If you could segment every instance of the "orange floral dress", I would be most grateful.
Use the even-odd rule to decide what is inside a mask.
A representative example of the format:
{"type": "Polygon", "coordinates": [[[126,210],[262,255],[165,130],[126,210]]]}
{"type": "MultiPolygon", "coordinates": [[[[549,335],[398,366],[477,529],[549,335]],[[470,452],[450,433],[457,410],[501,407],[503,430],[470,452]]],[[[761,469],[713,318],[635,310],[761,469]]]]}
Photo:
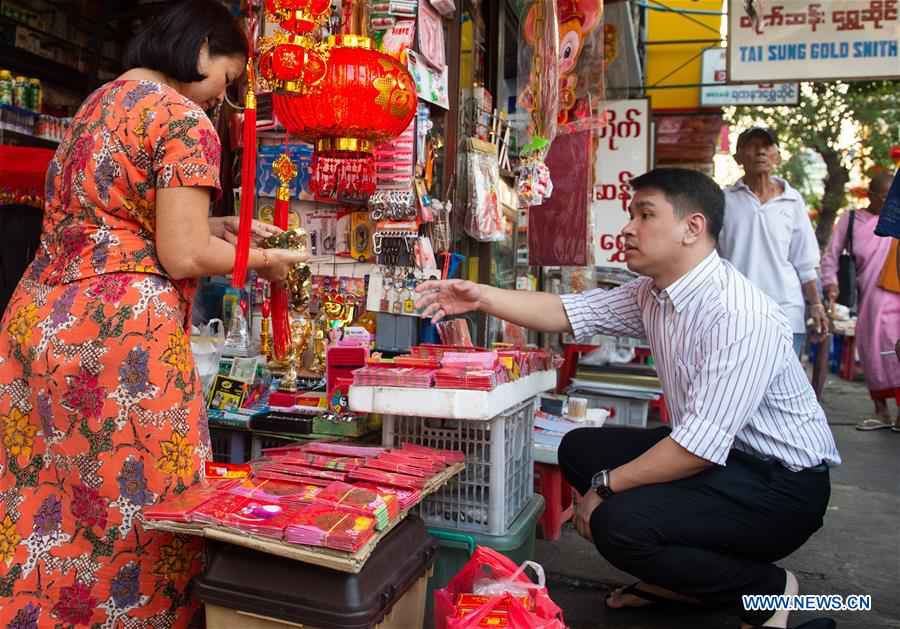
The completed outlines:
{"type": "Polygon", "coordinates": [[[210,455],[208,428],[189,342],[190,312],[196,281],[172,281],[159,263],[154,244],[156,189],[166,187],[197,186],[219,189],[220,142],[210,121],[199,107],[166,86],[146,81],[115,81],[100,88],[85,101],[49,167],[41,247],[6,309],[0,329],[0,629],[31,629],[40,627],[155,628],[186,627],[198,611],[187,586],[200,567],[200,540],[144,531],[139,524],[143,508],[180,492],[203,479],[203,463],[210,455]]]}

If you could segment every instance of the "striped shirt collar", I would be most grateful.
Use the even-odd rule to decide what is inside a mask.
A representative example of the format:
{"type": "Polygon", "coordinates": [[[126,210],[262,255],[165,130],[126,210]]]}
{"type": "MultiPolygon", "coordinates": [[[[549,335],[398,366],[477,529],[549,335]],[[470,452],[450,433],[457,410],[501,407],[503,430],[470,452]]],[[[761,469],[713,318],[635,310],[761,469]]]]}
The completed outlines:
{"type": "Polygon", "coordinates": [[[672,303],[677,313],[681,313],[701,292],[721,266],[721,260],[714,248],[703,260],[687,273],[663,290],[659,290],[652,286],[651,291],[654,297],[659,301],[665,297],[672,303]]]}

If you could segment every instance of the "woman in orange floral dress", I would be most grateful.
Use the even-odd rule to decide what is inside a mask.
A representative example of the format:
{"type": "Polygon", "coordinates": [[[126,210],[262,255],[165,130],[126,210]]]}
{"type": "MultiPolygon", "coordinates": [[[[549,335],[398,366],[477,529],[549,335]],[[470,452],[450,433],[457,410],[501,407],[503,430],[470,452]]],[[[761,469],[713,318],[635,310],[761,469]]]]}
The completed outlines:
{"type": "MultiPolygon", "coordinates": [[[[10,629],[46,627],[186,628],[197,611],[187,585],[199,569],[200,541],[144,531],[138,524],[144,507],[177,494],[203,479],[203,461],[210,456],[208,429],[189,341],[190,309],[199,276],[228,273],[233,265],[235,220],[207,219],[211,191],[219,189],[220,141],[204,110],[221,103],[226,85],[241,76],[247,57],[246,39],[229,12],[214,0],[191,0],[172,6],[132,41],[124,75],[94,92],[83,104],[49,168],[41,248],[6,309],[0,331],[0,627],[10,629]]],[[[295,252],[251,250],[249,265],[270,280],[283,280],[290,265],[300,260],[295,252]]]]}

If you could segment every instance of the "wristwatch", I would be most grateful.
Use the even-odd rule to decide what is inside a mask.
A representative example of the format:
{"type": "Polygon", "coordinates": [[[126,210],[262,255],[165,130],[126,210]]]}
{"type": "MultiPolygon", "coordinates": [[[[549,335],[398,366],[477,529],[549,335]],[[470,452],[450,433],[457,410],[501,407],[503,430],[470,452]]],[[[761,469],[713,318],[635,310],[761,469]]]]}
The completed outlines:
{"type": "Polygon", "coordinates": [[[595,491],[600,497],[605,499],[615,494],[614,493],[610,486],[610,472],[607,468],[596,473],[592,478],[591,485],[591,489],[595,491]]]}

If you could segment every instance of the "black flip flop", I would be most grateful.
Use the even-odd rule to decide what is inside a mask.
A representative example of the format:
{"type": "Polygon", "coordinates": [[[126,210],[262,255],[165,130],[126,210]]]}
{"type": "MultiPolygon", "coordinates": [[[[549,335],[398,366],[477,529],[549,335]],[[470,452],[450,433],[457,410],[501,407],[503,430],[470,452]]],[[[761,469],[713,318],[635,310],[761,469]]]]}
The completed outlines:
{"type": "MultiPolygon", "coordinates": [[[[694,603],[667,598],[638,588],[637,586],[643,582],[637,581],[617,592],[620,595],[631,595],[649,603],[649,605],[643,605],[639,607],[677,606],[678,607],[701,607],[702,605],[694,603]]],[[[608,606],[608,601],[612,593],[603,601],[609,609],[635,609],[640,608],[635,606],[625,606],[622,608],[613,608],[608,606]]],[[[815,627],[811,629],[819,629],[815,627]]]]}
{"type": "MultiPolygon", "coordinates": [[[[836,623],[834,620],[827,618],[819,618],[794,627],[793,629],[836,629],[836,623]]],[[[755,629],[775,629],[768,626],[760,626],[755,629]]]]}

